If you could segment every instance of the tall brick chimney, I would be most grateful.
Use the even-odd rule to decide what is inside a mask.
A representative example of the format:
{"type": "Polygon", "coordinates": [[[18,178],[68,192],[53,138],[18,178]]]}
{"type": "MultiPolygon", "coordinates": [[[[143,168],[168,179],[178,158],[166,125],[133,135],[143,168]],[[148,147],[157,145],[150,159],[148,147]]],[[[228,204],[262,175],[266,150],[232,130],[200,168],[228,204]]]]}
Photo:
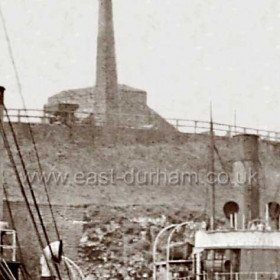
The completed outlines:
{"type": "Polygon", "coordinates": [[[97,56],[96,79],[96,85],[97,95],[95,107],[96,107],[96,117],[100,119],[107,124],[114,122],[118,119],[119,97],[118,89],[117,72],[115,49],[115,44],[113,20],[112,0],[99,0],[99,24],[97,48],[97,56]]]}

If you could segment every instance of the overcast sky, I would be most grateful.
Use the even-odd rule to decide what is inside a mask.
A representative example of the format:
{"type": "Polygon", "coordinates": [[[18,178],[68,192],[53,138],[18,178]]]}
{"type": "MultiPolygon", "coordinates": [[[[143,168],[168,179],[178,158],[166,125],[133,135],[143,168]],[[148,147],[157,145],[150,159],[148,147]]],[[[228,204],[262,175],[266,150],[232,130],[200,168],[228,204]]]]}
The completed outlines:
{"type": "MultiPolygon", "coordinates": [[[[183,118],[205,120],[209,120],[209,104],[212,99],[214,114],[214,121],[233,124],[235,108],[237,112],[237,124],[252,127],[276,130],[280,130],[279,114],[280,70],[280,0],[113,0],[119,82],[148,91],[148,104],[165,117],[183,118]]],[[[15,56],[26,102],[28,108],[42,108],[48,97],[62,90],[92,86],[95,82],[95,72],[98,0],[0,0],[15,56]]],[[[21,101],[17,91],[16,82],[5,39],[2,24],[0,30],[1,43],[0,48],[0,83],[7,88],[6,102],[8,107],[21,107],[21,101]]]]}

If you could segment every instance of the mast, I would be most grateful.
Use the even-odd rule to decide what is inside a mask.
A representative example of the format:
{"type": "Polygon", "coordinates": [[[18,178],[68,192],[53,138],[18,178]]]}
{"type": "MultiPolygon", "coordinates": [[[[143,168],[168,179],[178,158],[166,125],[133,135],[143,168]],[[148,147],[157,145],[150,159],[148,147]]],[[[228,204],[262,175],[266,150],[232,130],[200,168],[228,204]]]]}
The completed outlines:
{"type": "Polygon", "coordinates": [[[213,230],[215,229],[215,183],[215,167],[214,148],[214,136],[213,123],[212,106],[212,102],[210,105],[210,168],[212,176],[212,177],[210,181],[210,229],[213,230]]]}
{"type": "MultiPolygon", "coordinates": [[[[3,139],[4,138],[0,137],[0,154],[2,158],[0,161],[0,221],[3,220],[3,164],[4,160],[3,158],[4,152],[4,148],[3,139]]],[[[4,106],[4,94],[5,88],[1,86],[0,87],[0,121],[1,123],[3,122],[4,106]]],[[[2,133],[1,129],[3,126],[3,124],[1,124],[0,129],[0,130],[2,133]]]]}

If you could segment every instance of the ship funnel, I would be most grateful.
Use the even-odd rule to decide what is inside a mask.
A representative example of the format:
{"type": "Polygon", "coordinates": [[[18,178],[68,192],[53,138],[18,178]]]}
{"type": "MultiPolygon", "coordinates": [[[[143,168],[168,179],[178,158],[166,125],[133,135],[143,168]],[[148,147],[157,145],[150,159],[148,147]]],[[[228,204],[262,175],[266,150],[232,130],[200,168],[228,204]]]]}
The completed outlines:
{"type": "Polygon", "coordinates": [[[41,279],[53,279],[50,269],[47,262],[60,263],[62,259],[63,249],[63,244],[61,240],[60,241],[56,241],[51,243],[47,246],[44,248],[43,253],[40,260],[41,268],[41,279]]]}
{"type": "Polygon", "coordinates": [[[259,174],[260,165],[259,160],[259,136],[247,134],[239,135],[234,137],[237,141],[237,155],[236,153],[237,161],[234,163],[233,170],[235,177],[235,181],[238,182],[235,187],[240,188],[240,212],[242,216],[244,216],[245,220],[249,221],[261,218],[260,215],[260,194],[261,190],[259,174]],[[238,179],[238,175],[243,175],[243,180],[238,179]]]}

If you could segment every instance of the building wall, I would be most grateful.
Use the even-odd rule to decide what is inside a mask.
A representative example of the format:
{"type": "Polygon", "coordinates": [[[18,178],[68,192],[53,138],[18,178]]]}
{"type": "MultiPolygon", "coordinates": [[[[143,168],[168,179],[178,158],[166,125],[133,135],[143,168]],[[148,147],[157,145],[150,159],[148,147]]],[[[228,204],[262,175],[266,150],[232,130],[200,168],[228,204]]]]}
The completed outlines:
{"type": "MultiPolygon", "coordinates": [[[[239,225],[241,226],[243,217],[241,216],[245,214],[247,222],[254,218],[260,218],[264,219],[266,215],[266,205],[270,202],[276,202],[280,204],[279,188],[280,184],[279,170],[280,164],[280,144],[266,141],[258,140],[258,147],[254,147],[252,143],[246,146],[236,139],[232,138],[227,149],[229,153],[222,149],[226,146],[218,146],[218,149],[224,162],[225,167],[233,181],[229,184],[220,185],[216,184],[216,192],[217,196],[216,203],[216,208],[217,216],[221,218],[225,218],[223,208],[226,202],[233,201],[238,203],[240,211],[238,215],[239,225]],[[251,207],[257,211],[256,217],[249,217],[245,209],[247,203],[251,204],[251,207]],[[257,196],[253,195],[250,200],[248,197],[252,191],[252,185],[259,190],[257,196]],[[236,182],[235,172],[242,174],[245,172],[246,176],[239,179],[239,185],[236,182]],[[254,160],[252,157],[251,151],[254,151],[254,160]]],[[[219,161],[218,156],[215,162],[219,161]]]]}
{"type": "Polygon", "coordinates": [[[78,104],[79,106],[77,117],[82,119],[94,116],[95,123],[98,125],[102,124],[104,119],[102,115],[105,114],[111,114],[114,121],[123,126],[134,127],[134,128],[149,127],[159,128],[163,126],[172,130],[172,126],[169,124],[161,117],[147,106],[147,94],[145,91],[139,90],[123,85],[119,85],[119,95],[120,99],[118,108],[107,112],[106,105],[106,101],[96,88],[88,88],[64,91],[49,98],[47,105],[52,105],[60,103],[65,103],[78,104]]]}
{"type": "MultiPolygon", "coordinates": [[[[280,254],[278,250],[253,250],[247,249],[249,250],[241,250],[241,257],[242,261],[240,265],[240,271],[245,272],[252,273],[252,271],[257,272],[278,272],[280,268],[280,266],[279,262],[280,254]]],[[[265,278],[265,274],[263,277],[265,278]]]]}
{"type": "MultiPolygon", "coordinates": [[[[191,135],[171,132],[167,130],[143,130],[123,129],[109,132],[99,127],[83,125],[75,125],[71,127],[60,125],[37,124],[32,126],[44,169],[48,171],[55,169],[70,172],[86,171],[93,166],[97,168],[108,168],[109,164],[121,170],[132,167],[149,171],[157,166],[163,170],[195,171],[204,177],[209,169],[209,135],[191,135]]],[[[95,187],[88,185],[79,186],[70,182],[64,186],[49,186],[55,204],[54,208],[61,233],[65,242],[66,254],[75,260],[79,241],[83,232],[83,224],[75,221],[82,221],[84,211],[83,204],[126,206],[131,205],[167,205],[172,208],[180,205],[185,206],[192,210],[207,214],[208,205],[207,192],[209,186],[203,182],[193,185],[161,185],[157,186],[151,185],[130,185],[120,184],[113,186],[95,187]]],[[[279,170],[280,164],[280,144],[271,142],[259,141],[258,155],[260,168],[259,172],[260,188],[260,212],[263,217],[266,203],[273,201],[279,202],[280,198],[278,194],[280,182],[279,170]]],[[[20,201],[17,184],[12,174],[11,166],[6,157],[5,177],[12,200],[16,200],[12,204],[17,226],[20,230],[19,235],[28,262],[35,263],[36,274],[39,270],[37,266],[39,260],[38,243],[34,235],[32,228],[24,203],[20,201]]],[[[232,175],[234,163],[240,160],[239,150],[240,146],[235,138],[224,138],[216,137],[215,142],[219,155],[215,154],[215,172],[227,172],[232,175]]],[[[238,203],[243,200],[243,190],[233,183],[216,185],[216,210],[219,221],[225,220],[223,209],[225,203],[232,200],[238,203]]],[[[29,132],[26,124],[15,124],[15,129],[18,137],[19,143],[23,150],[25,159],[29,163],[34,163],[29,132]]],[[[55,237],[48,208],[45,204],[45,199],[41,186],[35,184],[35,188],[43,215],[52,234],[52,241],[55,237]]],[[[5,206],[4,215],[8,221],[7,211],[5,206]]]]}

